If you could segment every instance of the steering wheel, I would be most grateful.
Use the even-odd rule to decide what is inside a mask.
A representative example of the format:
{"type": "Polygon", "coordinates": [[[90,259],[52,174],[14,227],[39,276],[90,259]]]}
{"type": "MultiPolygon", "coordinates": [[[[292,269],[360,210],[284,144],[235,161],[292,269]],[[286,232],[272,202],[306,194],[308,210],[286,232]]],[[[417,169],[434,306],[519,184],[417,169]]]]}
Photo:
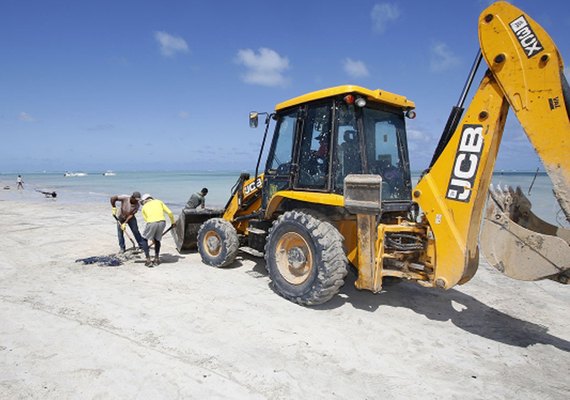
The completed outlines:
{"type": "Polygon", "coordinates": [[[289,174],[291,169],[291,163],[289,162],[285,163],[283,163],[278,166],[276,171],[278,175],[282,175],[289,174]]]}

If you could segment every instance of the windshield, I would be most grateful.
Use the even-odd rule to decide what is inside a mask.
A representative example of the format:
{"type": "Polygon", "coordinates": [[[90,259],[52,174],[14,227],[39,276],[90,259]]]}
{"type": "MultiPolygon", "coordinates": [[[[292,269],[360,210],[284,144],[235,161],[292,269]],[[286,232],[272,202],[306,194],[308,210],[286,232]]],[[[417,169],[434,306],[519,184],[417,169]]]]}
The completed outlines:
{"type": "Polygon", "coordinates": [[[381,175],[383,180],[382,193],[382,200],[409,200],[411,196],[411,189],[409,183],[409,164],[407,158],[404,117],[402,113],[384,109],[367,107],[362,110],[362,117],[364,132],[366,162],[368,173],[381,175]]]}

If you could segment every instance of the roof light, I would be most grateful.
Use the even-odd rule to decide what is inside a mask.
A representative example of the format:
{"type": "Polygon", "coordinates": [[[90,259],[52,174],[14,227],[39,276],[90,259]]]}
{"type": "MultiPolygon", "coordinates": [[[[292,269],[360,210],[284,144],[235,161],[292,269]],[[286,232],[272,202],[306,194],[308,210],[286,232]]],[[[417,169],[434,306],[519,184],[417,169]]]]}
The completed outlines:
{"type": "Polygon", "coordinates": [[[345,102],[346,103],[350,105],[354,104],[355,98],[353,95],[349,94],[350,95],[346,95],[343,99],[345,102]]]}
{"type": "Polygon", "coordinates": [[[362,107],[366,106],[366,100],[364,98],[360,97],[358,98],[357,98],[355,103],[358,107],[362,108],[362,107]]]}
{"type": "Polygon", "coordinates": [[[406,111],[405,116],[410,119],[415,119],[416,115],[416,112],[415,111],[410,109],[411,110],[406,111]]]}

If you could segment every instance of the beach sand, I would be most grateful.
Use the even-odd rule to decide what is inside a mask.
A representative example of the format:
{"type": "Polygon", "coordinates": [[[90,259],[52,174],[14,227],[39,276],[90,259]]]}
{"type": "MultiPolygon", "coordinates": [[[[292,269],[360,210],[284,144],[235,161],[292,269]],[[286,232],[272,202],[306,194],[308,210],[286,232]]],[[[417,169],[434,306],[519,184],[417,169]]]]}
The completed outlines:
{"type": "Polygon", "coordinates": [[[351,274],[340,294],[322,306],[307,308],[286,301],[271,290],[262,259],[240,256],[231,268],[217,269],[201,264],[199,254],[178,254],[170,234],[163,241],[163,263],[154,269],[146,268],[141,257],[114,268],[75,263],[75,259],[112,254],[118,250],[115,227],[107,204],[66,204],[51,200],[23,202],[14,199],[0,201],[0,219],[4,228],[0,240],[0,399],[9,399],[337,399],[567,399],[570,392],[570,325],[569,320],[570,288],[547,281],[534,283],[511,281],[483,263],[473,281],[447,291],[423,288],[413,283],[388,283],[381,294],[356,291],[351,274]]]}

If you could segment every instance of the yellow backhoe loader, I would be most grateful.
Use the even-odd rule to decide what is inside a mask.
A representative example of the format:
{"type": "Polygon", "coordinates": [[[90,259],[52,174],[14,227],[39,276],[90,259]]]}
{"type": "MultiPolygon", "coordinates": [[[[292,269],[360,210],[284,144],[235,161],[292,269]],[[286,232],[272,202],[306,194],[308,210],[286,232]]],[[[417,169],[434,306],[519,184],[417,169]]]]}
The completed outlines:
{"type": "Polygon", "coordinates": [[[490,263],[511,278],[526,280],[552,279],[565,284],[570,276],[570,231],[546,223],[532,213],[530,203],[520,190],[488,189],[509,108],[513,110],[552,180],[555,195],[566,217],[570,222],[570,91],[563,73],[563,61],[555,45],[544,29],[522,11],[507,2],[496,2],[483,11],[479,19],[480,49],[457,105],[453,109],[431,162],[416,185],[412,187],[406,138],[405,119],[415,117],[414,103],[405,97],[384,91],[346,85],[313,92],[278,104],[272,113],[250,113],[250,125],[256,128],[260,115],[265,117],[265,133],[254,177],[241,174],[225,209],[206,215],[190,211],[186,222],[177,227],[178,249],[197,247],[205,264],[220,267],[232,264],[239,249],[264,258],[273,289],[285,298],[304,305],[321,304],[334,296],[343,284],[350,263],[357,271],[356,288],[379,292],[384,277],[395,277],[415,281],[423,286],[447,289],[467,282],[474,276],[479,264],[479,244],[490,263]],[[468,108],[464,111],[464,102],[482,58],[489,66],[468,108]],[[272,120],[275,128],[264,170],[259,174],[261,156],[272,120]]]}

